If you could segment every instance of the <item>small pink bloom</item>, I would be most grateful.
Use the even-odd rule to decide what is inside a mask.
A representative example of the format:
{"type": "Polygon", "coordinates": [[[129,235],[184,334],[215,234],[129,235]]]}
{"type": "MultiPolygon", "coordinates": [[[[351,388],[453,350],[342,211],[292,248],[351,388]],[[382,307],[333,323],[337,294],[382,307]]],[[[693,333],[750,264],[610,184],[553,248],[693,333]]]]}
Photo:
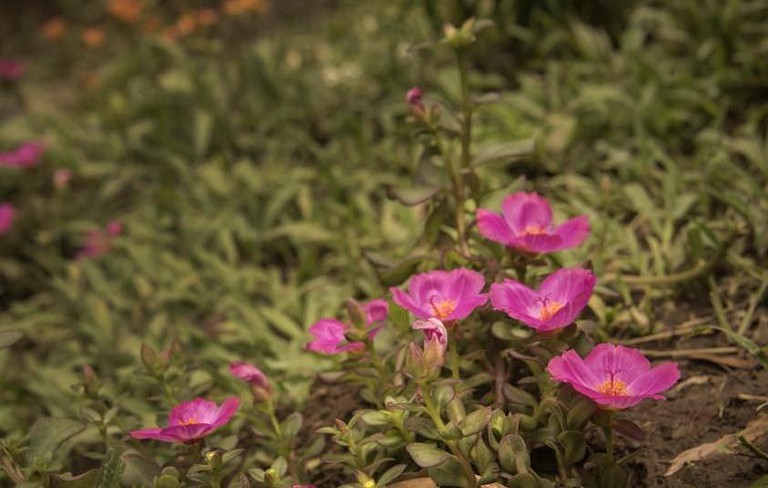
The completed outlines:
{"type": "Polygon", "coordinates": [[[239,407],[239,401],[237,397],[229,397],[219,406],[214,402],[199,398],[180,404],[173,408],[169,416],[167,427],[159,428],[142,429],[130,432],[131,436],[137,439],[153,439],[165,442],[174,442],[193,443],[206,436],[229,421],[239,407]]]}
{"type": "Polygon", "coordinates": [[[446,326],[438,319],[434,318],[430,318],[425,320],[416,320],[412,325],[413,330],[420,330],[424,333],[425,341],[435,341],[445,349],[447,346],[447,340],[448,336],[446,326]]]}
{"type": "Polygon", "coordinates": [[[249,363],[241,361],[235,361],[230,363],[229,368],[231,373],[237,378],[249,383],[250,384],[267,390],[271,390],[271,386],[265,374],[257,367],[249,363]]]}
{"type": "MultiPolygon", "coordinates": [[[[309,332],[316,338],[307,344],[307,350],[328,354],[336,354],[349,351],[356,351],[364,348],[364,344],[360,342],[348,342],[345,335],[349,329],[349,325],[332,318],[323,318],[309,328],[309,332]]],[[[366,316],[366,324],[368,328],[368,335],[372,340],[381,329],[381,325],[371,327],[386,321],[388,314],[388,303],[381,299],[375,299],[363,304],[363,310],[366,316]]]]}
{"type": "Polygon", "coordinates": [[[422,107],[422,90],[418,87],[413,87],[407,91],[406,96],[406,101],[410,106],[415,107],[422,107]]]}
{"type": "Polygon", "coordinates": [[[596,278],[591,271],[579,268],[562,268],[551,274],[543,281],[538,290],[533,290],[516,280],[508,279],[501,283],[492,283],[490,293],[493,309],[503,311],[513,318],[540,332],[546,332],[562,328],[571,324],[587,304],[596,283],[596,278]]]}
{"type": "Polygon", "coordinates": [[[14,81],[18,79],[22,76],[25,69],[25,66],[23,62],[17,60],[5,59],[0,59],[0,79],[5,79],[9,80],[14,81]]]}
{"type": "Polygon", "coordinates": [[[123,226],[121,222],[117,220],[112,220],[106,225],[106,229],[107,233],[111,236],[118,236],[122,234],[123,230],[123,226]]]}
{"type": "Polygon", "coordinates": [[[67,187],[71,179],[72,175],[72,171],[66,167],[61,169],[57,169],[53,174],[53,183],[55,188],[59,189],[63,189],[67,187]]]}
{"type": "Polygon", "coordinates": [[[591,399],[603,407],[613,409],[623,409],[636,405],[646,398],[664,399],[659,393],[668,389],[679,380],[680,374],[677,363],[667,362],[651,368],[649,361],[636,349],[609,344],[599,344],[583,359],[573,350],[569,350],[549,362],[547,370],[555,380],[570,384],[575,390],[591,399]]]}
{"type": "Polygon", "coordinates": [[[359,342],[348,343],[345,334],[349,326],[335,319],[325,318],[320,320],[309,328],[309,332],[314,336],[314,340],[307,344],[307,349],[311,351],[327,354],[338,354],[344,352],[363,349],[364,344],[359,342]]]}
{"type": "Polygon", "coordinates": [[[488,239],[530,253],[550,253],[578,246],[585,240],[590,231],[588,217],[584,215],[572,218],[557,226],[552,224],[552,211],[549,203],[538,194],[519,192],[505,198],[502,204],[502,215],[481,208],[477,212],[477,221],[479,232],[488,239]]]}
{"type": "Polygon", "coordinates": [[[114,220],[108,223],[104,230],[100,229],[92,229],[86,232],[84,244],[77,255],[78,259],[87,258],[92,258],[100,256],[108,252],[111,248],[113,239],[123,233],[123,227],[121,222],[114,220]]]}
{"type": "Polygon", "coordinates": [[[7,234],[11,230],[16,213],[15,207],[11,204],[7,203],[2,203],[0,206],[0,235],[7,234]]]}
{"type": "Polygon", "coordinates": [[[408,286],[408,294],[397,288],[391,288],[395,303],[408,310],[421,319],[437,318],[445,322],[463,319],[469,315],[476,308],[486,303],[488,295],[480,293],[485,285],[485,280],[480,273],[464,268],[448,271],[438,270],[416,275],[412,277],[408,286]]]}
{"type": "Polygon", "coordinates": [[[45,148],[44,144],[34,141],[23,143],[15,149],[0,153],[0,166],[21,168],[22,167],[30,167],[36,165],[45,148]]]}

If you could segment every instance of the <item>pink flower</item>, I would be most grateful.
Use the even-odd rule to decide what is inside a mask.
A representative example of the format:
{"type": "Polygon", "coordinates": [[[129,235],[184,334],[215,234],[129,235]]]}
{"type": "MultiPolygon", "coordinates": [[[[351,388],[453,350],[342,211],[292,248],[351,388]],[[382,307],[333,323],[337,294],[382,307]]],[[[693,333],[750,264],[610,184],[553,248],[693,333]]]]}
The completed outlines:
{"type": "Polygon", "coordinates": [[[23,62],[17,60],[5,59],[0,59],[0,79],[5,79],[9,80],[14,81],[20,78],[25,70],[25,66],[23,62]]]}
{"type": "Polygon", "coordinates": [[[668,389],[679,380],[680,374],[677,363],[667,362],[651,368],[650,363],[639,350],[610,344],[599,344],[582,360],[574,350],[569,350],[549,362],[547,369],[551,376],[556,380],[570,384],[574,389],[604,407],[614,409],[623,409],[636,405],[646,398],[664,399],[659,393],[668,389]]]}
{"type": "Polygon", "coordinates": [[[11,230],[16,213],[15,207],[11,204],[7,203],[2,203],[0,206],[0,235],[7,234],[11,230]]]}
{"type": "Polygon", "coordinates": [[[476,308],[486,303],[488,295],[480,293],[485,285],[484,277],[479,273],[465,268],[459,268],[451,271],[444,271],[438,270],[416,275],[412,277],[408,286],[408,294],[397,288],[391,288],[395,303],[408,310],[421,319],[437,318],[445,322],[466,318],[476,308]]]}
{"type": "Polygon", "coordinates": [[[271,390],[271,386],[265,374],[257,367],[249,363],[241,361],[235,361],[230,363],[229,368],[231,373],[237,378],[249,383],[250,384],[267,390],[271,390]]]}
{"type": "MultiPolygon", "coordinates": [[[[332,318],[323,318],[308,329],[315,338],[305,346],[311,351],[327,354],[336,354],[349,351],[356,351],[364,348],[364,344],[360,342],[348,342],[345,335],[349,328],[349,325],[332,318]]],[[[366,324],[368,328],[368,336],[372,339],[381,330],[381,326],[371,327],[386,320],[388,315],[388,303],[381,299],[375,299],[363,304],[363,310],[366,316],[366,324]]]]}
{"type": "Polygon", "coordinates": [[[345,334],[349,326],[335,319],[325,318],[320,320],[308,329],[310,333],[314,336],[314,340],[307,344],[307,349],[311,351],[327,354],[336,354],[344,352],[363,349],[364,345],[359,342],[348,343],[345,334]]]}
{"type": "Polygon", "coordinates": [[[21,144],[16,149],[0,153],[0,166],[11,167],[30,167],[36,165],[40,157],[46,148],[41,142],[30,141],[21,144]]]}
{"type": "Polygon", "coordinates": [[[410,107],[422,107],[422,90],[418,87],[413,87],[407,91],[406,96],[406,101],[410,107]]]}
{"type": "Polygon", "coordinates": [[[180,404],[173,408],[169,416],[167,427],[159,428],[142,429],[130,432],[131,436],[137,439],[153,439],[165,442],[176,442],[193,443],[209,434],[229,421],[239,407],[239,401],[237,397],[229,397],[219,406],[214,402],[199,398],[180,404]]]}
{"type": "Polygon", "coordinates": [[[111,236],[118,236],[122,234],[123,230],[123,225],[120,221],[116,220],[111,220],[113,221],[108,222],[106,226],[106,232],[111,236]]]}
{"type": "Polygon", "coordinates": [[[424,334],[426,342],[434,341],[445,349],[447,346],[447,330],[444,324],[438,319],[434,318],[430,318],[426,320],[416,320],[412,325],[413,330],[421,330],[424,334]]]}
{"type": "Polygon", "coordinates": [[[111,248],[113,238],[119,236],[123,231],[122,223],[116,220],[108,222],[104,230],[100,229],[92,229],[86,232],[84,245],[77,254],[78,259],[98,257],[108,252],[111,248]]]}
{"type": "Polygon", "coordinates": [[[584,215],[572,218],[555,227],[552,223],[552,211],[549,203],[538,194],[519,192],[504,198],[501,215],[482,209],[477,210],[477,221],[479,232],[488,239],[530,253],[550,253],[578,246],[585,240],[590,231],[588,218],[584,215]]]}
{"type": "Polygon", "coordinates": [[[54,186],[57,189],[63,189],[67,187],[71,179],[72,175],[72,171],[67,168],[64,168],[55,170],[52,177],[54,186]]]}
{"type": "Polygon", "coordinates": [[[562,328],[571,324],[587,304],[596,283],[596,278],[589,270],[578,268],[563,268],[549,275],[541,284],[538,290],[532,290],[516,280],[507,279],[502,283],[492,283],[490,293],[493,309],[503,311],[513,318],[540,332],[546,332],[562,328]]]}

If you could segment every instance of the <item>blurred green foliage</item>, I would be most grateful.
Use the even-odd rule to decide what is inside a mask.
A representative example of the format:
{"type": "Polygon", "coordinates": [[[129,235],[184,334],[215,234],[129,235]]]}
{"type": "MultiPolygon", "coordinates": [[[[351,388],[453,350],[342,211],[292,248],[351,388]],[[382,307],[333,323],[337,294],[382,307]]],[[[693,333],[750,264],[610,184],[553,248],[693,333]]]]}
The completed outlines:
{"type": "MultiPolygon", "coordinates": [[[[40,165],[23,171],[0,168],[0,200],[15,202],[20,214],[12,234],[0,238],[0,329],[22,331],[25,337],[1,353],[0,426],[12,455],[26,450],[27,470],[73,470],[72,459],[87,458],[100,436],[95,426],[111,410],[107,431],[114,437],[148,422],[178,399],[205,393],[220,395],[234,388],[222,365],[233,359],[257,360],[281,385],[290,401],[300,401],[322,360],[303,352],[307,327],[320,317],[336,315],[344,299],[385,296],[385,285],[400,282],[421,264],[412,258],[427,239],[421,220],[437,210],[429,205],[406,207],[388,198],[386,188],[425,183],[423,156],[406,140],[404,92],[418,83],[430,99],[457,102],[460,88],[446,52],[411,49],[444,23],[474,15],[491,18],[498,28],[481,32],[471,84],[493,101],[476,109],[476,151],[488,162],[477,169],[487,188],[480,205],[493,208],[510,191],[526,187],[551,196],[559,213],[589,213],[594,231],[586,252],[565,255],[565,261],[588,259],[616,294],[605,292],[591,303],[595,320],[609,332],[644,334],[658,328],[659,299],[695,295],[698,288],[675,288],[711,260],[740,296],[755,291],[765,278],[764,260],[768,249],[768,122],[766,109],[768,5],[756,0],[590,2],[442,1],[345,4],[318,25],[299,24],[234,38],[199,35],[176,43],[123,32],[118,44],[100,54],[70,43],[49,47],[55,59],[38,54],[20,87],[1,87],[12,102],[1,104],[0,150],[27,139],[44,139],[49,148],[40,165]],[[87,231],[117,218],[126,228],[107,254],[93,259],[74,259],[87,231]],[[142,343],[173,356],[173,365],[160,376],[149,375],[139,363],[142,343]],[[93,367],[102,385],[97,423],[92,420],[93,401],[82,397],[84,364],[93,367]],[[65,189],[52,184],[53,170],[70,168],[74,175],[65,189]],[[91,74],[98,86],[82,83],[91,74]],[[42,455],[56,447],[54,459],[42,455]]],[[[432,232],[444,231],[438,218],[432,232]]]]}

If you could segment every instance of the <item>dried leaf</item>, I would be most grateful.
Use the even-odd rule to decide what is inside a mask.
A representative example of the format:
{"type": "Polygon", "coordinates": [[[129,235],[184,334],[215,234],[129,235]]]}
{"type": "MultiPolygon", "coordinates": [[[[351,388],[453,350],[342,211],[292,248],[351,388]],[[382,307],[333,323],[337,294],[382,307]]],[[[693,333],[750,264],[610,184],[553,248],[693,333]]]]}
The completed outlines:
{"type": "Polygon", "coordinates": [[[680,470],[688,463],[692,463],[703,460],[716,454],[720,454],[725,450],[733,449],[739,445],[738,437],[742,436],[750,442],[756,441],[768,434],[768,415],[761,415],[749,423],[744,430],[736,433],[728,434],[716,441],[703,444],[687,450],[678,455],[672,462],[670,467],[665,474],[665,476],[670,476],[676,473],[680,470]]]}

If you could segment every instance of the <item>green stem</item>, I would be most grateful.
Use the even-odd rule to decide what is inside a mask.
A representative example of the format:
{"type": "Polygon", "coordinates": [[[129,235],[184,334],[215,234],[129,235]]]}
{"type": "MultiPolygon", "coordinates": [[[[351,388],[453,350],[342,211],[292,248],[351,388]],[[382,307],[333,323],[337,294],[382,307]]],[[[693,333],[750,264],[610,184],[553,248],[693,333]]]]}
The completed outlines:
{"type": "Polygon", "coordinates": [[[615,464],[614,445],[614,433],[612,424],[613,420],[613,414],[608,414],[608,420],[604,428],[605,435],[606,439],[606,445],[607,455],[608,459],[611,464],[615,464]]]}
{"type": "MultiPolygon", "coordinates": [[[[468,459],[461,449],[457,441],[453,440],[448,440],[442,439],[460,463],[463,472],[468,483],[468,487],[473,488],[476,484],[476,477],[473,469],[468,459]]],[[[447,427],[435,405],[431,397],[428,384],[420,383],[419,385],[427,412],[437,427],[439,432],[444,432],[447,427]]]]}
{"type": "Polygon", "coordinates": [[[469,60],[465,49],[458,49],[456,53],[459,70],[460,80],[462,109],[461,140],[461,169],[464,170],[472,171],[471,156],[470,150],[471,142],[473,109],[470,92],[469,79],[469,60]]]}
{"type": "Polygon", "coordinates": [[[452,378],[456,380],[460,379],[460,360],[456,337],[457,333],[455,332],[458,328],[458,324],[454,324],[454,325],[449,331],[449,338],[448,342],[449,346],[449,355],[450,367],[452,375],[452,378]]]}

